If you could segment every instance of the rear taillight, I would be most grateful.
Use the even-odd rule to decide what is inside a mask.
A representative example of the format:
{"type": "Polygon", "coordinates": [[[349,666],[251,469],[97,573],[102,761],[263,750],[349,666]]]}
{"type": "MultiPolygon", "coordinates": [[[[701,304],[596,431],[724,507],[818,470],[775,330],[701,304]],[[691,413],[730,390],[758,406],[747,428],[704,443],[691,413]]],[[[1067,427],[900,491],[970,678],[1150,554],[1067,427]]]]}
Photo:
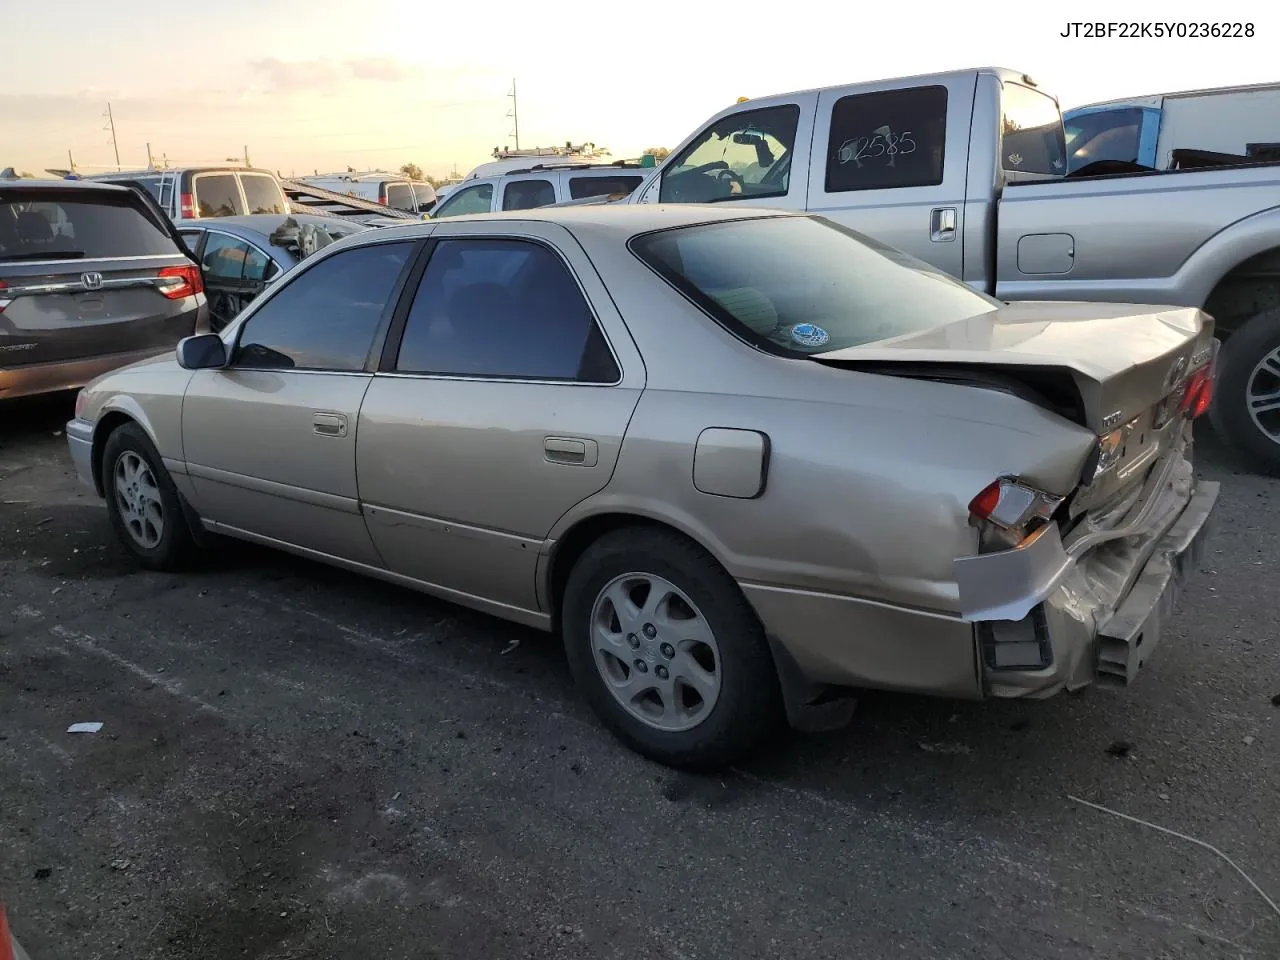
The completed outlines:
{"type": "Polygon", "coordinates": [[[987,523],[1012,536],[1012,542],[1019,542],[1037,526],[1049,520],[1064,498],[1037,489],[1014,478],[1005,477],[992,482],[970,501],[969,511],[972,518],[981,523],[987,523]]]}
{"type": "Polygon", "coordinates": [[[194,264],[166,267],[159,270],[157,287],[163,296],[169,299],[180,299],[203,292],[203,278],[199,267],[194,264]]]}
{"type": "Polygon", "coordinates": [[[185,193],[180,195],[180,218],[196,218],[196,211],[193,194],[185,193]]]}
{"type": "Polygon", "coordinates": [[[1212,362],[1193,373],[1189,379],[1179,407],[1180,411],[1187,414],[1190,418],[1195,419],[1207,412],[1212,402],[1214,385],[1214,366],[1212,362]]]}

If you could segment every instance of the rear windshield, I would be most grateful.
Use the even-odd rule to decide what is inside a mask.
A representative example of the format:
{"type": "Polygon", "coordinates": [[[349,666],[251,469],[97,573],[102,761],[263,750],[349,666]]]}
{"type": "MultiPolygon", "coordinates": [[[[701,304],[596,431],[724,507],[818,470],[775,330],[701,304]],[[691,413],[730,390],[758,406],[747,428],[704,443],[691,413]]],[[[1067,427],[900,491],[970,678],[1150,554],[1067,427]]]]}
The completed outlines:
{"type": "Polygon", "coordinates": [[[280,187],[272,177],[261,175],[241,175],[241,181],[250,214],[283,214],[287,211],[285,198],[280,187]]]}
{"type": "Polygon", "coordinates": [[[140,201],[128,195],[88,197],[86,191],[5,191],[0,188],[0,261],[97,258],[175,254],[179,251],[175,240],[139,208],[140,201]]]}
{"type": "Polygon", "coordinates": [[[241,215],[245,213],[237,178],[233,172],[219,174],[198,174],[194,179],[195,198],[199,215],[203,218],[241,215]]]}
{"type": "Polygon", "coordinates": [[[412,189],[408,183],[388,183],[386,187],[386,205],[398,209],[410,212],[414,212],[414,198],[412,189]]]}
{"type": "Polygon", "coordinates": [[[920,260],[825,219],[814,217],[780,217],[732,221],[666,230],[637,237],[630,242],[635,254],[736,336],[763,349],[789,356],[809,356],[905,335],[989,312],[1001,304],[920,260]]]}

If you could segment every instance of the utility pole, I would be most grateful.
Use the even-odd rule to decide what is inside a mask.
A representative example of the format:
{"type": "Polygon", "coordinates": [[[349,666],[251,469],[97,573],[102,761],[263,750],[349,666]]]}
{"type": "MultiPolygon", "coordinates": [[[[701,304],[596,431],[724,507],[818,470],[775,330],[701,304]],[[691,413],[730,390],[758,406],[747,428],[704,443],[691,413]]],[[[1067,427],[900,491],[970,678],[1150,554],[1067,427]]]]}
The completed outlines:
{"type": "Polygon", "coordinates": [[[106,116],[108,120],[108,126],[103,129],[111,132],[111,140],[115,156],[117,170],[121,169],[117,142],[111,105],[108,101],[107,106],[106,116]]]}
{"type": "Polygon", "coordinates": [[[154,167],[154,162],[150,142],[147,142],[146,147],[147,150],[148,166],[149,169],[154,167]]]}
{"type": "Polygon", "coordinates": [[[68,157],[69,169],[70,173],[75,173],[75,165],[71,149],[69,147],[68,152],[68,157]]]}
{"type": "Polygon", "coordinates": [[[515,150],[519,151],[518,103],[517,98],[516,81],[513,77],[511,91],[508,96],[512,99],[512,108],[508,115],[513,118],[514,124],[514,130],[515,150]]]}

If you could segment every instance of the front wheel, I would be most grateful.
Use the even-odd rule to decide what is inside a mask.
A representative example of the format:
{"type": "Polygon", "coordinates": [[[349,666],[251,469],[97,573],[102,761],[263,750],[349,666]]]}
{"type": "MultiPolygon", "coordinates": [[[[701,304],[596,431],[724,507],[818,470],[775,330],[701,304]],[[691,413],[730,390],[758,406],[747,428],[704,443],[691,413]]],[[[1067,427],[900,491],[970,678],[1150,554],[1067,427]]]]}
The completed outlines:
{"type": "Polygon", "coordinates": [[[143,430],[134,423],[127,423],[112,432],[104,445],[102,457],[102,479],[109,517],[121,541],[144,566],[158,570],[174,570],[184,565],[194,550],[194,543],[182,509],[180,494],[163,465],[160,455],[143,430]]]}
{"type": "Polygon", "coordinates": [[[1218,434],[1231,446],[1267,472],[1280,475],[1280,308],[1262,312],[1248,321],[1228,337],[1219,355],[1217,380],[1210,418],[1218,434]]]}
{"type": "Polygon", "coordinates": [[[599,717],[621,740],[648,758],[677,768],[700,769],[727,766],[745,757],[777,726],[783,714],[779,684],[768,645],[758,620],[733,579],[703,550],[674,532],[631,527],[605,536],[586,550],[571,572],[564,597],[562,627],[571,672],[599,717]]]}

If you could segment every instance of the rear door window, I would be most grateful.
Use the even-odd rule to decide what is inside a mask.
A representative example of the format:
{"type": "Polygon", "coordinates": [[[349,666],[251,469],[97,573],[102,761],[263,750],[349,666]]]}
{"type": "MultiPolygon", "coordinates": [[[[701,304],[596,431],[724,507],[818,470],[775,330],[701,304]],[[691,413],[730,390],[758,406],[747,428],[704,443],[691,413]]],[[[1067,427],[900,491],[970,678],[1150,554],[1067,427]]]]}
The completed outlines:
{"type": "Polygon", "coordinates": [[[554,204],[556,200],[554,186],[550,181],[543,179],[509,181],[504,190],[502,206],[503,211],[531,209],[554,204]]]}
{"type": "Polygon", "coordinates": [[[115,258],[129,256],[178,255],[178,247],[167,231],[141,208],[142,201],[130,193],[91,196],[88,190],[38,190],[6,191],[0,187],[0,262],[22,260],[115,258]]]}
{"type": "Polygon", "coordinates": [[[833,105],[826,170],[825,187],[827,193],[939,185],[943,182],[947,103],[947,89],[943,86],[926,86],[844,96],[833,105]]]}
{"type": "Polygon", "coordinates": [[[630,194],[642,181],[643,177],[639,175],[619,175],[617,176],[571,176],[569,182],[569,190],[571,199],[578,199],[615,194],[630,194]]]}
{"type": "Polygon", "coordinates": [[[258,214],[268,213],[283,214],[287,212],[285,199],[281,189],[273,178],[262,175],[241,175],[241,181],[247,203],[247,213],[258,214]]]}
{"type": "Polygon", "coordinates": [[[441,239],[432,254],[412,304],[394,368],[399,372],[471,377],[529,379],[614,383],[620,374],[593,313],[573,275],[559,255],[544,245],[520,239],[441,239]]]}
{"type": "Polygon", "coordinates": [[[201,174],[194,178],[195,199],[198,215],[202,217],[216,217],[242,215],[245,211],[237,177],[233,172],[224,174],[201,174]]]}

